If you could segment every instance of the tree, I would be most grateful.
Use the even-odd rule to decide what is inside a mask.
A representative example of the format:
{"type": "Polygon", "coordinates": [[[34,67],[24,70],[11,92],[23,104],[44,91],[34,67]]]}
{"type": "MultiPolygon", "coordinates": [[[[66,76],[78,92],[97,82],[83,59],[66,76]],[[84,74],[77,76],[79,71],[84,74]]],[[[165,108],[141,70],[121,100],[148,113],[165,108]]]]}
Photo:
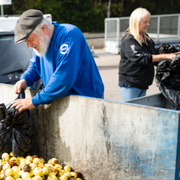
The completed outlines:
{"type": "Polygon", "coordinates": [[[111,4],[111,0],[109,0],[108,3],[108,9],[107,14],[107,18],[110,18],[110,12],[111,4]]]}
{"type": "Polygon", "coordinates": [[[107,16],[112,17],[119,17],[130,16],[131,12],[135,9],[139,7],[143,7],[150,11],[151,15],[162,14],[166,14],[179,13],[180,5],[180,1],[170,0],[163,0],[163,4],[161,0],[147,0],[149,1],[143,0],[85,0],[87,1],[81,0],[12,0],[12,6],[8,5],[9,6],[4,6],[4,14],[10,14],[8,15],[16,14],[20,14],[24,11],[31,8],[38,9],[42,10],[44,14],[51,14],[53,20],[62,23],[69,23],[73,24],[77,26],[84,32],[104,32],[104,20],[107,16]]]}

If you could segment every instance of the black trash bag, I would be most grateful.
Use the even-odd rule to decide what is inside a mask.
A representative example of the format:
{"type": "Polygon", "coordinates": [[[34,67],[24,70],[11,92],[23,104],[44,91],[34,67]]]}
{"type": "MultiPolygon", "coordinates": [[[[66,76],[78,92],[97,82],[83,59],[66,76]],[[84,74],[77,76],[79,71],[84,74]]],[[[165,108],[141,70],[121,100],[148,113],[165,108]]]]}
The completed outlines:
{"type": "MultiPolygon", "coordinates": [[[[36,153],[34,148],[34,144],[35,130],[33,120],[30,114],[30,110],[25,110],[19,113],[18,114],[16,108],[11,108],[11,105],[10,105],[6,107],[3,102],[1,105],[0,103],[0,156],[5,152],[9,153],[12,152],[14,156],[19,156],[23,157],[36,153]]],[[[25,98],[25,94],[23,89],[21,93],[20,93],[16,99],[20,99],[25,98]]]]}
{"type": "Polygon", "coordinates": [[[173,109],[179,110],[180,108],[180,54],[179,54],[177,55],[176,55],[173,61],[169,59],[164,60],[158,63],[156,70],[156,74],[155,78],[156,84],[158,87],[160,91],[164,96],[172,105],[175,108],[173,109]]]}
{"type": "Polygon", "coordinates": [[[163,43],[156,49],[161,53],[167,53],[180,52],[180,46],[178,45],[171,45],[167,43],[163,43]]]}

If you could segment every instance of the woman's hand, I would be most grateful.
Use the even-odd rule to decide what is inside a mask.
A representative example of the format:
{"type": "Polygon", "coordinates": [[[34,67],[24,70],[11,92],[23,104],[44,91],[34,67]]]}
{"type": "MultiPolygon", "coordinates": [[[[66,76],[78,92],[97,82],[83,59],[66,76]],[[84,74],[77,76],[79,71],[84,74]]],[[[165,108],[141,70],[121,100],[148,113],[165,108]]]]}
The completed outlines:
{"type": "Polygon", "coordinates": [[[156,55],[152,55],[152,62],[161,61],[159,60],[169,59],[173,60],[176,55],[179,54],[180,54],[180,52],[176,52],[174,53],[160,54],[156,55]]]}

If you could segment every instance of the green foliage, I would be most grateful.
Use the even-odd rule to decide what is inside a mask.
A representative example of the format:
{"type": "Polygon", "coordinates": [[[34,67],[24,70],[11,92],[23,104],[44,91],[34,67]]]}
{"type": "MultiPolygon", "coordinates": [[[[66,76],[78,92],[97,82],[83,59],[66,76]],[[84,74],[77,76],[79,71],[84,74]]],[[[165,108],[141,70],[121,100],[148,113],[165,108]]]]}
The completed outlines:
{"type": "Polygon", "coordinates": [[[168,14],[179,13],[180,5],[180,1],[170,0],[147,0],[149,1],[141,0],[124,0],[124,12],[123,16],[130,16],[131,12],[135,9],[139,7],[142,7],[147,9],[153,15],[164,14],[168,14]]]}
{"type": "MultiPolygon", "coordinates": [[[[53,21],[56,21],[60,23],[70,23],[75,25],[80,28],[82,32],[104,32],[104,20],[107,16],[108,4],[109,0],[85,0],[87,1],[81,0],[12,0],[12,5],[4,5],[4,14],[15,15],[20,14],[26,10],[34,8],[35,9],[39,9],[45,14],[51,14],[53,21]]],[[[149,10],[152,15],[161,14],[166,14],[179,13],[180,5],[180,1],[170,0],[163,0],[163,2],[160,0],[111,0],[110,17],[119,17],[130,16],[131,12],[135,9],[139,7],[143,7],[149,10]]]]}
{"type": "Polygon", "coordinates": [[[111,17],[120,17],[122,14],[122,3],[120,2],[116,3],[112,3],[111,6],[111,17]]]}

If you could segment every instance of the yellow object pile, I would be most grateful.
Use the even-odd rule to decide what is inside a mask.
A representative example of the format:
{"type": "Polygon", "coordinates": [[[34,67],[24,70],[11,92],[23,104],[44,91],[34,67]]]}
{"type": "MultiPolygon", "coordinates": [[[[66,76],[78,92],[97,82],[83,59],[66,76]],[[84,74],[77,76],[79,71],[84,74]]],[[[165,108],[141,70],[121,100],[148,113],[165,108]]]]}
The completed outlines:
{"type": "Polygon", "coordinates": [[[78,178],[78,173],[74,172],[71,171],[71,167],[69,166],[62,167],[58,162],[59,161],[55,158],[50,159],[47,163],[43,158],[40,158],[36,155],[24,157],[18,157],[20,156],[15,157],[12,153],[8,154],[9,153],[3,153],[2,155],[2,159],[0,159],[0,180],[72,180],[82,180],[79,176],[78,178]]]}

